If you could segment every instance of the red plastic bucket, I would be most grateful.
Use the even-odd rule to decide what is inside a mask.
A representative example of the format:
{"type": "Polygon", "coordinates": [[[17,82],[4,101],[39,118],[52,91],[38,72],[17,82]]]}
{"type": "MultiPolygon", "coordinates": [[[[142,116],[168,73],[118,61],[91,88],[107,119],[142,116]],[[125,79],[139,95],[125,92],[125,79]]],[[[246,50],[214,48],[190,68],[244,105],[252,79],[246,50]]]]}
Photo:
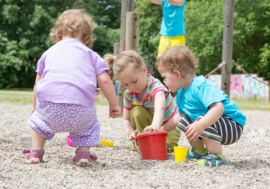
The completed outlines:
{"type": "Polygon", "coordinates": [[[168,134],[164,131],[159,131],[161,132],[153,132],[145,133],[137,135],[135,139],[138,144],[141,156],[142,159],[149,160],[167,160],[168,158],[167,153],[166,138],[168,134]]]}

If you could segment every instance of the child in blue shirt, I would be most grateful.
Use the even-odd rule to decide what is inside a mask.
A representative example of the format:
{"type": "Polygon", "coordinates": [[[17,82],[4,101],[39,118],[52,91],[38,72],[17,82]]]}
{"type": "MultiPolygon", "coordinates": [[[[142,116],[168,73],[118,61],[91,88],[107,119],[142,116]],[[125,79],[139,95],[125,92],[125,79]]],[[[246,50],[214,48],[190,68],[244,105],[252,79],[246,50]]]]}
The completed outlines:
{"type": "Polygon", "coordinates": [[[180,45],[185,45],[185,30],[184,13],[186,4],[186,0],[151,0],[152,3],[157,4],[162,6],[163,14],[163,16],[160,31],[160,36],[161,34],[158,52],[158,57],[170,47],[180,45]]]}
{"type": "Polygon", "coordinates": [[[213,83],[202,76],[196,76],[195,70],[197,61],[194,55],[187,47],[181,46],[174,46],[163,53],[156,63],[156,67],[163,78],[164,78],[164,82],[171,92],[177,92],[176,100],[179,110],[179,114],[175,115],[174,118],[165,124],[162,129],[169,131],[175,128],[175,127],[184,132],[192,147],[187,154],[187,158],[192,158],[199,159],[197,164],[203,166],[213,166],[226,165],[227,161],[222,153],[222,145],[228,145],[234,143],[239,140],[242,134],[244,126],[246,122],[246,118],[234,102],[231,102],[227,95],[213,83]]]}

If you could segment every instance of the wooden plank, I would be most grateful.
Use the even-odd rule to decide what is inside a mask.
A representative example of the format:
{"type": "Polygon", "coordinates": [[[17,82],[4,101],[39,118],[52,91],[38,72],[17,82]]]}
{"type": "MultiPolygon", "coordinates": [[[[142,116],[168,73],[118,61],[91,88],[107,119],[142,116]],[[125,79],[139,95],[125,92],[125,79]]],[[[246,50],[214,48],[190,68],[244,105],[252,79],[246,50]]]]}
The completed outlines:
{"type": "Polygon", "coordinates": [[[230,95],[230,83],[231,67],[232,59],[233,39],[234,16],[233,18],[234,11],[234,0],[226,0],[225,4],[224,23],[223,36],[222,55],[222,61],[226,64],[222,66],[221,91],[222,89],[229,97],[230,95]]]}
{"type": "MultiPolygon", "coordinates": [[[[134,0],[122,0],[121,9],[121,18],[120,35],[120,52],[124,51],[126,48],[126,18],[127,12],[131,12],[134,11],[134,0]]],[[[125,90],[125,89],[121,87],[121,83],[119,81],[118,86],[118,103],[122,110],[120,116],[121,118],[123,115],[123,94],[125,90]]]]}

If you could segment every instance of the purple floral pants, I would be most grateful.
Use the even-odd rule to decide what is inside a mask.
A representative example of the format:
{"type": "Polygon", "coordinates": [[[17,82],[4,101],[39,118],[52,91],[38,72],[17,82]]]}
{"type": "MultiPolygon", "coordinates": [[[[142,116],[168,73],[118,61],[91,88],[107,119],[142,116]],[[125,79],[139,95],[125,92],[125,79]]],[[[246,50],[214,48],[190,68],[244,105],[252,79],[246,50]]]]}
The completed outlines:
{"type": "Polygon", "coordinates": [[[47,102],[38,102],[37,105],[36,110],[28,120],[28,125],[33,129],[43,136],[46,140],[50,140],[56,133],[65,132],[69,132],[70,137],[73,142],[74,147],[85,146],[100,146],[100,126],[97,119],[95,106],[91,107],[88,107],[80,105],[70,104],[66,104],[47,102]]]}

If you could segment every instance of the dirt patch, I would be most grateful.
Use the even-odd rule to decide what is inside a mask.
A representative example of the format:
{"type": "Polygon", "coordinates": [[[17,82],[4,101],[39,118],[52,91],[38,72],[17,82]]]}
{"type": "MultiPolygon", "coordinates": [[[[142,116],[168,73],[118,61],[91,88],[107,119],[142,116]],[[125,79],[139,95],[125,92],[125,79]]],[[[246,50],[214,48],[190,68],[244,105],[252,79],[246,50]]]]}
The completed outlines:
{"type": "MultiPolygon", "coordinates": [[[[45,163],[37,165],[28,165],[24,163],[25,156],[21,153],[22,149],[31,146],[31,141],[30,128],[25,124],[30,115],[31,105],[24,105],[0,103],[0,146],[1,150],[0,157],[1,161],[0,168],[0,188],[114,188],[226,188],[270,188],[270,164],[269,160],[270,154],[270,129],[269,125],[270,121],[270,112],[254,111],[243,111],[247,117],[247,121],[242,138],[237,143],[227,146],[223,146],[224,152],[228,161],[228,165],[214,168],[196,166],[196,160],[188,160],[184,163],[175,163],[173,153],[169,153],[169,160],[163,161],[145,161],[141,160],[139,153],[130,150],[131,143],[128,142],[121,125],[121,118],[114,119],[108,118],[108,106],[97,106],[98,118],[101,125],[101,139],[106,140],[114,141],[115,147],[107,147],[93,148],[90,150],[98,155],[98,161],[85,168],[78,167],[72,163],[75,150],[66,144],[65,139],[68,133],[57,134],[54,138],[46,143],[45,147],[46,153],[44,157],[45,163]]],[[[183,134],[178,144],[190,146],[183,135],[183,134]]]]}

